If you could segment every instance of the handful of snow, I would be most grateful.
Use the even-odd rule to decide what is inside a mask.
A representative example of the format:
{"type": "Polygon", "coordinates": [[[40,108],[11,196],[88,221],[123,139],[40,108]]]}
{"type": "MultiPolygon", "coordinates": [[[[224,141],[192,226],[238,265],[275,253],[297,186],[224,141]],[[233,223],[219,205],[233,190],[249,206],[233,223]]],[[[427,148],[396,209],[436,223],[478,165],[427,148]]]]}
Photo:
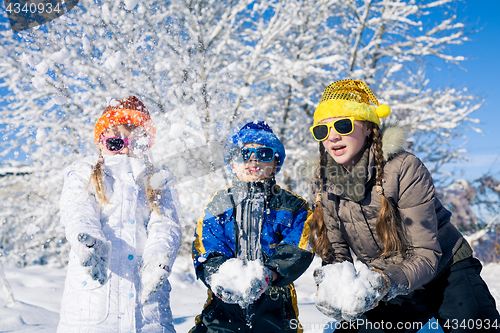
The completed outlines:
{"type": "Polygon", "coordinates": [[[91,277],[92,279],[98,281],[102,286],[106,282],[107,276],[107,271],[109,267],[109,261],[111,250],[111,241],[104,241],[93,237],[86,233],[80,233],[78,236],[79,245],[78,250],[81,265],[85,267],[87,272],[91,277]]]}
{"type": "Polygon", "coordinates": [[[147,303],[156,292],[162,288],[164,284],[167,280],[171,272],[168,263],[170,260],[170,255],[166,254],[158,254],[149,258],[144,258],[143,261],[140,272],[141,282],[141,296],[140,298],[143,305],[147,303]]]}
{"type": "Polygon", "coordinates": [[[216,273],[210,276],[208,281],[212,290],[220,299],[229,304],[237,304],[242,308],[246,308],[260,297],[267,289],[272,278],[272,271],[268,268],[264,266],[260,260],[250,261],[245,263],[241,260],[233,258],[228,260],[221,265],[216,273]]]}
{"type": "Polygon", "coordinates": [[[318,309],[327,316],[340,320],[355,320],[365,312],[377,306],[379,301],[386,295],[389,289],[389,280],[383,274],[372,270],[365,265],[361,265],[357,272],[354,265],[346,261],[345,262],[324,266],[315,270],[314,275],[318,288],[315,302],[318,309]]]}

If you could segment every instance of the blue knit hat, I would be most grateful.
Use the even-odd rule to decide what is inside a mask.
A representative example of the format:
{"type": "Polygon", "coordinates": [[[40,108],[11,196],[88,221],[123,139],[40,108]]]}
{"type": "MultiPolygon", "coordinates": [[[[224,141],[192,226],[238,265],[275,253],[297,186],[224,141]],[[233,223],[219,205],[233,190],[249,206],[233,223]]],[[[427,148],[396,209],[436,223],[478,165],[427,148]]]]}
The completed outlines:
{"type": "Polygon", "coordinates": [[[229,170],[231,170],[229,165],[230,159],[230,150],[237,146],[242,147],[247,143],[256,143],[261,144],[264,146],[273,148],[277,150],[278,164],[276,175],[280,170],[286,157],[285,148],[281,142],[274,134],[271,128],[263,121],[254,121],[246,124],[235,134],[230,138],[224,149],[224,161],[229,170]]]}

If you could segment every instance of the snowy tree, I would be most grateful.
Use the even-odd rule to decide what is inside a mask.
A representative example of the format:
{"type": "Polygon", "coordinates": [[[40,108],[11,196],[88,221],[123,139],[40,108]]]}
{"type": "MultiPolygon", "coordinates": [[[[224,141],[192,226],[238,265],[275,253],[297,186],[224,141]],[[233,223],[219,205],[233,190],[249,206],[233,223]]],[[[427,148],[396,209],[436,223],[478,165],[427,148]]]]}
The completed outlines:
{"type": "Polygon", "coordinates": [[[483,176],[471,182],[464,179],[455,179],[449,186],[436,188],[436,194],[446,208],[453,212],[451,219],[452,223],[461,231],[472,246],[475,252],[476,257],[485,262],[500,262],[500,247],[499,243],[500,229],[500,183],[497,179],[490,175],[483,175],[483,176]]]}
{"type": "Polygon", "coordinates": [[[79,5],[65,15],[38,28],[14,34],[6,29],[2,32],[0,47],[2,86],[9,91],[0,101],[4,103],[0,124],[4,129],[2,145],[4,157],[14,153],[26,158],[26,164],[33,168],[29,174],[3,177],[0,182],[9,189],[1,215],[1,250],[21,264],[56,262],[63,265],[65,256],[54,255],[68,251],[58,219],[58,203],[62,180],[62,168],[85,155],[97,152],[92,136],[93,125],[104,108],[113,98],[120,99],[132,94],[137,95],[153,113],[159,131],[151,155],[156,164],[169,166],[179,177],[178,187],[184,209],[183,222],[187,245],[196,218],[208,198],[228,180],[221,167],[220,144],[235,127],[255,118],[267,120],[286,145],[288,157],[282,175],[286,183],[301,195],[307,195],[311,166],[316,163],[317,145],[308,132],[314,110],[326,85],[340,78],[365,79],[382,102],[388,103],[394,111],[388,123],[398,122],[409,129],[413,151],[436,164],[460,157],[460,151],[448,145],[449,140],[460,133],[459,129],[471,121],[467,116],[480,106],[466,91],[451,88],[431,89],[425,73],[428,57],[436,57],[452,63],[459,63],[463,58],[449,54],[446,46],[465,42],[464,27],[451,12],[442,10],[455,1],[371,0],[204,1],[200,0],[163,2],[155,0],[100,1],[80,0],[79,5]]]}

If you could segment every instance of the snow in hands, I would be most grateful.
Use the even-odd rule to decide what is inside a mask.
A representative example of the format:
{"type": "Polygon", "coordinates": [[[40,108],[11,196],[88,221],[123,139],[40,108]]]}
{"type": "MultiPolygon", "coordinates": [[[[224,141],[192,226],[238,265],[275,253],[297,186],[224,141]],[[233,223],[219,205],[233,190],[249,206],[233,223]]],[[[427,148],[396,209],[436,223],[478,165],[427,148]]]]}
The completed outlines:
{"type": "Polygon", "coordinates": [[[142,304],[146,304],[149,300],[158,290],[162,288],[165,282],[168,278],[171,272],[171,270],[167,263],[170,261],[170,255],[166,254],[166,255],[159,254],[148,259],[144,259],[142,265],[140,273],[142,286],[141,296],[141,300],[142,304]]]}
{"type": "Polygon", "coordinates": [[[362,263],[357,270],[352,263],[345,261],[345,262],[324,266],[315,270],[314,275],[318,288],[315,302],[318,309],[327,316],[340,320],[354,320],[361,316],[364,312],[374,308],[378,303],[387,293],[389,289],[389,282],[382,274],[372,270],[362,263]]]}
{"type": "Polygon", "coordinates": [[[91,278],[97,281],[102,285],[106,282],[107,276],[107,271],[109,267],[109,261],[111,249],[111,242],[97,239],[85,233],[81,233],[77,236],[80,243],[78,250],[80,258],[81,265],[87,268],[87,271],[91,278]]]}
{"type": "Polygon", "coordinates": [[[260,297],[267,289],[272,278],[272,271],[268,268],[264,266],[260,260],[249,261],[245,263],[241,260],[233,258],[228,260],[220,266],[218,271],[209,278],[209,283],[212,290],[218,297],[226,303],[233,304],[237,304],[242,308],[246,308],[260,297]]]}

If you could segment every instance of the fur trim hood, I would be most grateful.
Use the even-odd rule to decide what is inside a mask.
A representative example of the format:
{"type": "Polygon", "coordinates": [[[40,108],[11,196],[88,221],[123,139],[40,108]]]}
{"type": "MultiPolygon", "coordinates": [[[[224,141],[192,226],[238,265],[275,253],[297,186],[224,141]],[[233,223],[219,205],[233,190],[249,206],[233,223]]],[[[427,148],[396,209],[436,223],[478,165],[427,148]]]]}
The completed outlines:
{"type": "Polygon", "coordinates": [[[408,143],[406,137],[406,132],[400,127],[387,127],[382,132],[382,147],[384,159],[386,162],[405,151],[407,149],[408,143]]]}

